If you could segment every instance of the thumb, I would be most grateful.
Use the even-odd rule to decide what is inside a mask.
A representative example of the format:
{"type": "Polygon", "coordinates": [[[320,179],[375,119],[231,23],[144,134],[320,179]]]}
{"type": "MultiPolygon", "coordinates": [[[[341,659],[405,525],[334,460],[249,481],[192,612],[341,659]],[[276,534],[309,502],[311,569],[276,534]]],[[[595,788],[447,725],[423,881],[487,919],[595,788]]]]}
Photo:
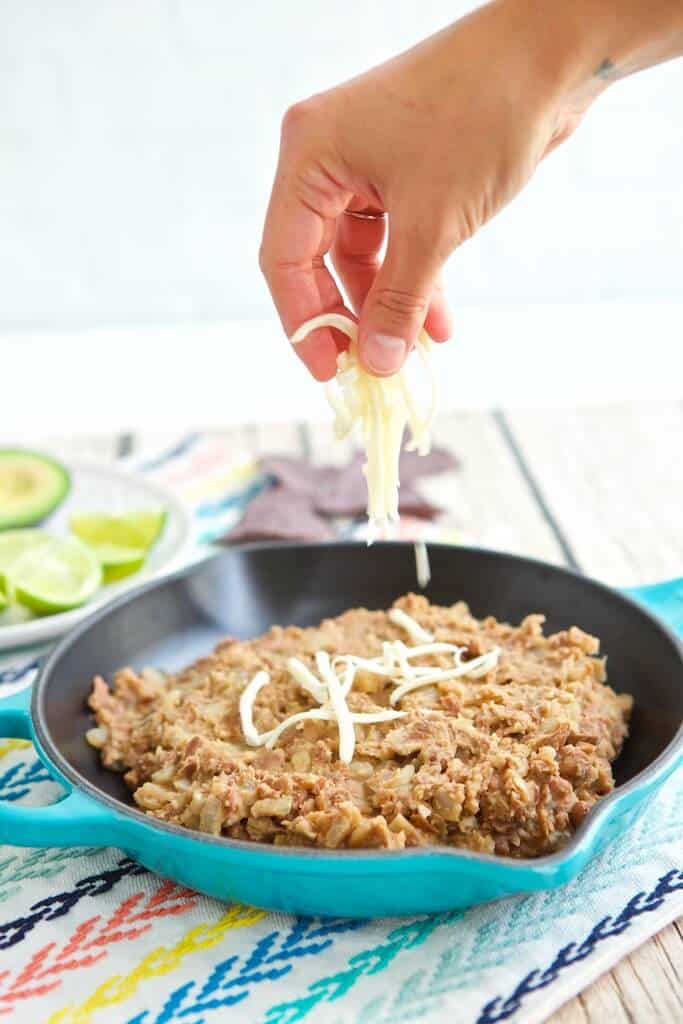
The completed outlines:
{"type": "Polygon", "coordinates": [[[415,230],[402,230],[397,224],[395,231],[391,232],[385,259],[364,302],[359,325],[359,359],[364,369],[377,376],[389,376],[399,370],[416,341],[427,315],[433,290],[436,286],[442,261],[436,254],[442,247],[422,230],[417,238],[415,230]]]}

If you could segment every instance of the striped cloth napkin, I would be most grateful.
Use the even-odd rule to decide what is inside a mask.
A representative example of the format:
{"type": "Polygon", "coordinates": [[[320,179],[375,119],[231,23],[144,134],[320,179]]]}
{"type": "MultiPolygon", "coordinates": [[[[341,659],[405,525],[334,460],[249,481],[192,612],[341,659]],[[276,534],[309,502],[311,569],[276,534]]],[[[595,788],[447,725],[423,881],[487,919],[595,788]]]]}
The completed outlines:
{"type": "MultiPolygon", "coordinates": [[[[451,1021],[455,1024],[532,1024],[543,1021],[565,1001],[683,911],[683,772],[670,779],[631,831],[609,847],[563,890],[516,897],[462,911],[392,920],[307,919],[214,901],[145,871],[119,850],[95,848],[30,850],[5,846],[0,851],[0,1016],[53,1024],[204,1024],[227,1020],[235,1024],[386,1024],[451,1021]]],[[[199,558],[205,545],[234,526],[247,502],[267,484],[254,463],[215,439],[194,435],[138,468],[171,488],[194,510],[194,544],[188,558],[199,558]]],[[[0,739],[0,799],[36,805],[54,802],[60,791],[24,740],[0,739]]],[[[0,660],[0,694],[31,683],[40,651],[0,660]]],[[[405,523],[406,536],[440,537],[437,526],[405,523]]]]}

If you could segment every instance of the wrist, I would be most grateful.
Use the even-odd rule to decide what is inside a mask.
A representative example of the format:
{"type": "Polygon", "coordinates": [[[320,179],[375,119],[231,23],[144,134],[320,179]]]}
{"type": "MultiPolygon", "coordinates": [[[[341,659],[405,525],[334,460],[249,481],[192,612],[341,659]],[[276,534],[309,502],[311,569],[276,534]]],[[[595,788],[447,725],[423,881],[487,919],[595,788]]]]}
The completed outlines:
{"type": "Polygon", "coordinates": [[[546,72],[556,86],[565,94],[581,91],[599,92],[612,82],[638,71],[683,54],[683,3],[679,0],[575,0],[555,3],[544,0],[501,0],[516,9],[518,19],[526,21],[534,44],[541,49],[546,72]]]}
{"type": "Polygon", "coordinates": [[[613,82],[645,68],[683,54],[683,3],[679,0],[589,0],[552,1],[544,0],[495,0],[494,6],[504,11],[511,37],[517,36],[526,52],[529,66],[538,85],[538,94],[544,109],[556,126],[555,133],[562,136],[566,125],[575,125],[594,100],[613,82]]]}
{"type": "Polygon", "coordinates": [[[576,7],[583,8],[584,16],[594,18],[598,26],[593,53],[594,59],[600,58],[593,73],[609,82],[683,54],[683,4],[678,0],[585,0],[579,0],[576,7]],[[604,52],[600,55],[600,46],[604,52]]]}

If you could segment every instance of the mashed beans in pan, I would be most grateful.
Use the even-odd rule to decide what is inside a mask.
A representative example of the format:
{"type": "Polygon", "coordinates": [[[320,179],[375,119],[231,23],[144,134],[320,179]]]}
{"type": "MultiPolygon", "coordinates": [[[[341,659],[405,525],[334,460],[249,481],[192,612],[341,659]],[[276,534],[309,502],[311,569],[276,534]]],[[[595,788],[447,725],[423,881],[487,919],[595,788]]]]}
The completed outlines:
{"type": "Polygon", "coordinates": [[[552,852],[565,844],[594,803],[614,788],[612,765],[626,736],[632,697],[614,692],[606,683],[605,659],[599,656],[599,641],[576,627],[545,636],[542,615],[528,615],[519,626],[473,617],[464,602],[442,608],[409,593],[387,611],[350,610],[313,628],[277,627],[250,641],[223,640],[213,653],[176,674],[125,668],[115,674],[112,686],[96,677],[89,702],[97,721],[86,737],[100,752],[104,766],[123,775],[137,805],[156,818],[214,835],[281,845],[332,848],[395,848],[441,844],[512,857],[533,857],[552,852]],[[344,702],[348,761],[340,759],[340,717],[303,717],[271,736],[288,716],[326,707],[327,691],[307,690],[290,670],[293,658],[318,680],[320,665],[343,665],[355,658],[352,684],[341,698],[344,702]],[[408,655],[422,682],[407,687],[400,670],[400,652],[429,637],[433,651],[408,655]],[[251,743],[246,737],[239,699],[258,673],[262,673],[251,711],[251,743]],[[254,746],[256,736],[271,735],[270,745],[254,746]]]}

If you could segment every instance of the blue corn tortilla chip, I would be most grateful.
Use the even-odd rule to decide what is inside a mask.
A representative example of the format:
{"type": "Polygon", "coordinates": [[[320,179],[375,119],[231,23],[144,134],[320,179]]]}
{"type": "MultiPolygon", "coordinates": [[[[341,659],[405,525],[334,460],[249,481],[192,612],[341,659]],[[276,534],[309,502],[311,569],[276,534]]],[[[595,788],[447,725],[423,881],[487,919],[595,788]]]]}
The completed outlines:
{"type": "Polygon", "coordinates": [[[308,496],[285,487],[275,486],[256,497],[249,503],[241,520],[228,534],[223,540],[229,543],[240,541],[269,539],[278,540],[325,541],[335,538],[334,530],[314,510],[308,496]]]}
{"type": "MultiPolygon", "coordinates": [[[[367,485],[362,470],[364,457],[357,453],[347,465],[339,468],[323,467],[313,498],[317,509],[322,515],[346,518],[356,518],[365,515],[367,503],[367,485]]],[[[399,489],[399,512],[426,518],[433,518],[442,510],[429,502],[421,495],[414,485],[421,476],[429,476],[455,469],[458,464],[454,457],[442,449],[434,449],[430,454],[421,456],[411,452],[401,452],[398,475],[402,484],[399,489]]]]}
{"type": "MultiPolygon", "coordinates": [[[[307,459],[285,456],[268,456],[261,459],[261,471],[272,479],[273,485],[250,502],[241,521],[223,540],[230,542],[260,539],[322,541],[335,537],[333,526],[327,521],[332,518],[355,519],[366,515],[367,489],[362,469],[364,457],[359,452],[344,466],[314,466],[307,459]]],[[[428,455],[420,456],[414,453],[401,452],[399,468],[401,486],[399,492],[399,511],[403,514],[432,520],[442,510],[425,499],[415,485],[419,478],[453,470],[459,465],[457,461],[447,450],[435,448],[428,455]]]]}

